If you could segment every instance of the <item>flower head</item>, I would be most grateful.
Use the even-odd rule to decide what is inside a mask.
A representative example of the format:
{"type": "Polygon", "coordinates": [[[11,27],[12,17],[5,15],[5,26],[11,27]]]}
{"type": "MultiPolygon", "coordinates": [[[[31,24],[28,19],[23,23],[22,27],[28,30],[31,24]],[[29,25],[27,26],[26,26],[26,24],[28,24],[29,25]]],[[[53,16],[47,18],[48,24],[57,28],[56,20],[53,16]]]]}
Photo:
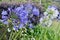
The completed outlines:
{"type": "Polygon", "coordinates": [[[32,12],[33,14],[34,15],[39,16],[39,9],[38,9],[35,7],[34,7],[32,12]]]}
{"type": "Polygon", "coordinates": [[[8,14],[7,11],[3,10],[1,14],[3,15],[7,15],[8,14]]]}

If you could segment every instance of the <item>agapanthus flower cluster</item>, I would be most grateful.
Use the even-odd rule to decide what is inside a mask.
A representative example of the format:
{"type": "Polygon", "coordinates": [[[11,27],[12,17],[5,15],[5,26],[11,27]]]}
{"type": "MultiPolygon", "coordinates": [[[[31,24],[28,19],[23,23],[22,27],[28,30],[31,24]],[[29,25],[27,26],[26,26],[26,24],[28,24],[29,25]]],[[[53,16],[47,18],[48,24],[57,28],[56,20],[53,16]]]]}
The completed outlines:
{"type": "Polygon", "coordinates": [[[7,12],[6,10],[3,10],[1,14],[2,14],[2,19],[6,21],[3,21],[4,24],[8,24],[9,23],[8,20],[9,19],[13,20],[12,21],[14,31],[15,30],[17,30],[24,27],[28,26],[29,28],[33,28],[35,24],[36,25],[39,21],[39,13],[40,15],[39,11],[40,12],[38,8],[35,6],[31,4],[20,4],[22,5],[15,7],[17,6],[13,6],[9,7],[8,8],[7,12]],[[12,16],[16,16],[15,15],[19,18],[13,19],[15,18],[11,18],[12,13],[13,14],[16,14],[12,16]],[[8,12],[9,10],[9,14],[8,12]]]}
{"type": "Polygon", "coordinates": [[[57,9],[57,7],[54,6],[49,6],[44,13],[41,15],[40,9],[33,5],[32,4],[22,4],[18,6],[11,6],[11,7],[8,7],[8,10],[3,10],[1,14],[2,14],[2,20],[1,20],[4,24],[9,24],[8,19],[11,19],[13,25],[13,29],[18,31],[20,28],[24,28],[25,27],[28,26],[29,28],[34,28],[35,25],[37,25],[38,23],[41,23],[43,26],[48,26],[49,27],[52,24],[52,21],[56,18],[58,17],[59,13],[58,9],[57,9]],[[17,16],[17,18],[12,18],[11,15],[16,17],[17,16]],[[14,15],[14,14],[16,14],[14,15]],[[16,16],[15,15],[16,15],[16,16]]]}
{"type": "Polygon", "coordinates": [[[59,12],[56,6],[49,6],[44,13],[44,17],[42,18],[41,18],[40,22],[42,20],[41,24],[43,24],[45,26],[51,26],[53,20],[57,18],[59,14],[59,12]]]}
{"type": "Polygon", "coordinates": [[[5,24],[9,24],[8,23],[7,19],[8,21],[8,15],[7,11],[3,10],[1,14],[2,14],[2,20],[0,20],[2,22],[5,24]]]}
{"type": "MultiPolygon", "coordinates": [[[[37,21],[34,17],[39,17],[39,9],[36,7],[30,4],[22,4],[24,5],[20,5],[20,6],[13,9],[12,10],[18,17],[20,21],[19,22],[21,23],[17,26],[14,25],[15,30],[17,28],[18,29],[22,27],[25,27],[28,23],[28,27],[33,28],[33,25],[35,21],[37,21]]],[[[36,23],[37,23],[38,22],[36,22],[36,23]]]]}

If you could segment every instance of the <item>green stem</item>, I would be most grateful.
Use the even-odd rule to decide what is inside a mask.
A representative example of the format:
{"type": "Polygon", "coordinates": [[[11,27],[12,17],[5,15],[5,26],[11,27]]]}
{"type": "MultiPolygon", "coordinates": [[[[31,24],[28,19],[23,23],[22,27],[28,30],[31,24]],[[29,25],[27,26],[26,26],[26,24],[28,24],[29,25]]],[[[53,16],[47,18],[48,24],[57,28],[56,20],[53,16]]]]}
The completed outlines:
{"type": "Polygon", "coordinates": [[[3,35],[2,36],[1,38],[0,36],[0,40],[1,40],[6,33],[6,30],[3,35]]]}
{"type": "Polygon", "coordinates": [[[13,40],[11,38],[13,33],[12,31],[9,38],[9,40],[13,40]]]}
{"type": "Polygon", "coordinates": [[[21,36],[21,31],[20,31],[17,33],[16,34],[13,40],[15,40],[20,34],[21,36]]]}

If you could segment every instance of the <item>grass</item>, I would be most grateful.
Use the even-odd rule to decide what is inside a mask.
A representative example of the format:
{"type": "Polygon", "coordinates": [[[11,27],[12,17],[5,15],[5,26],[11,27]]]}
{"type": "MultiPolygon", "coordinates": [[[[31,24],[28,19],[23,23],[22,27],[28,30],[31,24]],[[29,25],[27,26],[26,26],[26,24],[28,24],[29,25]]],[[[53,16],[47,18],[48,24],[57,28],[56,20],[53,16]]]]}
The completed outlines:
{"type": "Polygon", "coordinates": [[[44,27],[39,24],[40,25],[35,26],[35,28],[33,29],[24,28],[19,30],[17,33],[16,31],[14,32],[12,31],[10,36],[10,40],[13,40],[11,39],[16,40],[23,40],[21,39],[26,40],[33,40],[31,39],[35,40],[33,39],[38,40],[60,40],[60,24],[59,26],[60,23],[56,21],[54,21],[51,27],[44,27]],[[22,31],[23,31],[23,32],[22,33],[22,31]],[[13,32],[13,33],[12,34],[12,32],[13,32]]]}
{"type": "MultiPolygon", "coordinates": [[[[34,29],[24,28],[20,29],[17,33],[17,31],[11,31],[9,34],[6,30],[5,28],[5,30],[1,35],[3,36],[0,36],[0,40],[7,40],[8,37],[8,40],[35,40],[33,39],[38,40],[60,40],[60,23],[56,21],[53,21],[53,23],[51,27],[44,27],[40,25],[41,24],[36,25],[34,29]],[[3,37],[4,37],[4,38],[3,39],[3,37]]],[[[2,32],[1,29],[0,32],[2,32]]]]}

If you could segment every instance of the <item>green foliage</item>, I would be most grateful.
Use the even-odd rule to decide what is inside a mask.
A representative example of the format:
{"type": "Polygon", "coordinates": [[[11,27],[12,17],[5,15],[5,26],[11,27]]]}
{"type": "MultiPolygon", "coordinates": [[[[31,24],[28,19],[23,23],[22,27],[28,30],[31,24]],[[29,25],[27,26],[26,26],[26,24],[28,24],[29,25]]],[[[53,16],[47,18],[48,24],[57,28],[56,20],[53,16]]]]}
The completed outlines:
{"type": "Polygon", "coordinates": [[[3,0],[0,0],[1,1],[3,0]]]}
{"type": "Polygon", "coordinates": [[[30,28],[29,28],[25,27],[27,28],[22,28],[17,31],[11,30],[11,32],[8,32],[7,29],[9,26],[11,29],[12,25],[10,23],[8,27],[6,26],[8,25],[4,25],[4,24],[0,22],[0,40],[35,40],[33,39],[38,40],[60,40],[60,22],[57,22],[56,20],[52,22],[54,23],[50,26],[52,27],[43,27],[43,26],[39,24],[35,26],[36,27],[32,29],[30,28]]]}
{"type": "MultiPolygon", "coordinates": [[[[58,22],[56,23],[58,23],[57,26],[53,26],[55,25],[53,23],[51,27],[44,27],[39,24],[36,26],[34,26],[36,27],[32,29],[28,28],[23,28],[18,31],[19,32],[15,31],[12,31],[10,35],[9,40],[33,40],[31,39],[35,40],[33,39],[38,40],[60,40],[60,33],[59,35],[60,31],[60,27],[58,26],[60,26],[58,22]],[[57,29],[58,27],[58,31],[57,29]],[[55,27],[57,28],[54,28],[55,27]]],[[[54,23],[55,23],[55,22],[54,21],[54,23]]]]}

